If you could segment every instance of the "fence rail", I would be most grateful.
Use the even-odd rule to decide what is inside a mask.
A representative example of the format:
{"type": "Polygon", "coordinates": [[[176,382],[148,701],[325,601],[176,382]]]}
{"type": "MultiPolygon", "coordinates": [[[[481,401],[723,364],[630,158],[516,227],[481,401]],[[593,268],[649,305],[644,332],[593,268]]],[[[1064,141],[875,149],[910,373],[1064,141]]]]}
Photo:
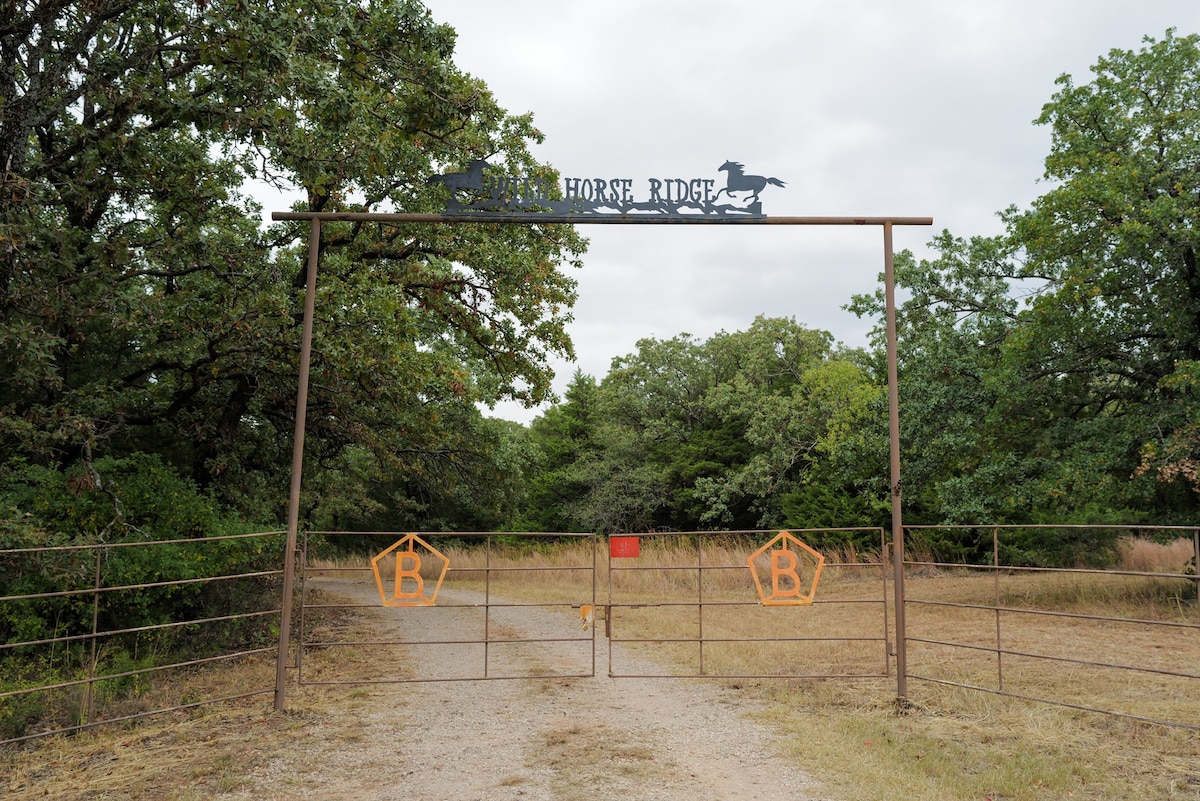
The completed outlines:
{"type": "Polygon", "coordinates": [[[1200,579],[1194,566],[1200,561],[1200,529],[1192,527],[1016,525],[974,526],[906,526],[906,553],[919,557],[905,559],[904,602],[907,609],[904,645],[908,653],[907,677],[932,683],[1200,731],[1200,726],[1200,595],[1200,579]],[[1084,567],[1047,567],[1011,563],[1031,538],[1045,543],[1070,539],[1070,548],[1060,556],[1084,567]],[[1148,562],[1141,567],[1104,567],[1120,544],[1131,554],[1170,540],[1178,546],[1159,558],[1174,559],[1174,566],[1148,562]],[[990,578],[987,597],[980,597],[980,575],[990,578]],[[972,539],[966,532],[975,532],[975,547],[966,553],[961,544],[972,539]],[[958,558],[946,558],[947,542],[958,558]],[[964,586],[962,579],[973,578],[973,586],[964,586]],[[1047,541],[1044,534],[1065,534],[1047,541]]]}
{"type": "Polygon", "coordinates": [[[270,693],[273,646],[254,647],[265,635],[256,629],[279,619],[278,590],[283,532],[272,531],[212,537],[0,549],[0,648],[0,744],[8,744],[270,693]],[[210,665],[246,660],[257,666],[239,681],[247,684],[195,699],[195,688],[181,691],[185,697],[173,697],[161,687],[149,693],[143,679],[169,671],[189,672],[210,665]],[[229,639],[231,626],[241,626],[242,641],[206,648],[204,637],[217,628],[216,643],[229,639]],[[159,662],[160,652],[180,654],[159,662]],[[52,589],[51,583],[68,584],[68,589],[52,589]],[[177,648],[186,636],[189,648],[177,648]]]}

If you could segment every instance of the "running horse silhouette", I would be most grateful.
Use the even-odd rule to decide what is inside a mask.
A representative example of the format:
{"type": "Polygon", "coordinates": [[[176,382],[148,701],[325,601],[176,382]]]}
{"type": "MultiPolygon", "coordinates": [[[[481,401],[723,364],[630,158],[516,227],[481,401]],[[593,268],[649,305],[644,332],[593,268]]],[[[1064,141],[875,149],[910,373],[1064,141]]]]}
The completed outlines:
{"type": "Polygon", "coordinates": [[[753,194],[747,200],[760,201],[759,194],[768,184],[784,188],[785,183],[778,178],[755,175],[744,175],[744,165],[731,161],[726,161],[718,170],[728,172],[727,185],[714,196],[713,201],[723,193],[732,196],[733,192],[749,191],[753,194]]]}
{"type": "Polygon", "coordinates": [[[466,172],[450,173],[430,176],[427,180],[427,185],[441,182],[450,192],[452,197],[456,197],[457,190],[476,190],[482,192],[484,188],[483,171],[488,165],[484,159],[475,159],[468,162],[466,172]]]}

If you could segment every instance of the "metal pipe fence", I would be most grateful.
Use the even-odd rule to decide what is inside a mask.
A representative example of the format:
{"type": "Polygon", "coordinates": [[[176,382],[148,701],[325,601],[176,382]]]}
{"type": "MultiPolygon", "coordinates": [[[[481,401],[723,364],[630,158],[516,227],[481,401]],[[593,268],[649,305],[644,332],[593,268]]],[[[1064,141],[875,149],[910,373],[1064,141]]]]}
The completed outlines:
{"type": "Polygon", "coordinates": [[[907,526],[904,591],[908,627],[899,634],[908,656],[907,677],[936,684],[1200,731],[1200,580],[1195,567],[1200,560],[1200,529],[1192,527],[1024,525],[961,526],[907,526]],[[1042,559],[1062,562],[1059,568],[1024,564],[1039,547],[1042,559]]]}
{"type": "Polygon", "coordinates": [[[264,628],[277,623],[281,612],[277,605],[283,531],[222,536],[0,549],[0,744],[8,744],[273,692],[270,674],[273,664],[265,655],[276,650],[264,628]],[[183,697],[174,697],[149,678],[168,671],[191,672],[207,665],[254,660],[259,674],[234,691],[209,696],[181,681],[183,697]]]}
{"type": "MultiPolygon", "coordinates": [[[[295,638],[283,666],[300,686],[596,675],[596,627],[608,638],[608,675],[614,678],[890,678],[893,659],[900,678],[1200,731],[1200,578],[1195,571],[1200,532],[1195,526],[905,526],[905,556],[896,572],[886,531],[877,528],[796,530],[791,534],[812,540],[878,537],[879,553],[837,560],[831,545],[821,590],[803,610],[765,605],[750,552],[770,569],[779,567],[762,542],[781,532],[651,532],[633,535],[643,547],[634,559],[594,535],[467,533],[422,534],[432,542],[461,544],[451,566],[412,563],[415,544],[397,552],[390,532],[310,532],[299,552],[295,638]],[[371,567],[314,561],[319,544],[350,535],[378,542],[371,567]],[[479,628],[478,638],[440,635],[436,615],[462,615],[479,628]],[[355,629],[353,622],[369,609],[392,617],[395,635],[355,629]],[[545,562],[547,538],[584,545],[573,560],[545,562]],[[452,668],[444,676],[412,669],[425,651],[452,668]],[[1138,544],[1169,542],[1171,549],[1146,547],[1174,562],[1137,561],[1138,544]],[[533,670],[511,668],[511,649],[535,650],[533,670]],[[416,599],[443,577],[452,591],[427,604],[416,599]],[[358,588],[349,594],[327,580],[340,576],[358,588]],[[1030,563],[1037,548],[1058,567],[1030,563]],[[555,648],[583,649],[570,655],[553,654],[555,648]],[[559,628],[572,615],[574,631],[559,628]]],[[[263,639],[165,658],[164,640],[225,638],[231,625],[255,628],[282,621],[281,608],[241,589],[246,584],[281,595],[278,545],[284,531],[250,535],[0,550],[0,744],[17,742],[272,692],[268,653],[279,650],[263,639]],[[154,678],[170,671],[190,672],[247,659],[258,665],[250,683],[171,697],[154,678]],[[251,549],[259,560],[215,559],[204,576],[186,568],[190,556],[251,549]],[[259,600],[231,609],[230,601],[259,600]]],[[[795,569],[797,583],[815,578],[809,567],[795,569]]]]}

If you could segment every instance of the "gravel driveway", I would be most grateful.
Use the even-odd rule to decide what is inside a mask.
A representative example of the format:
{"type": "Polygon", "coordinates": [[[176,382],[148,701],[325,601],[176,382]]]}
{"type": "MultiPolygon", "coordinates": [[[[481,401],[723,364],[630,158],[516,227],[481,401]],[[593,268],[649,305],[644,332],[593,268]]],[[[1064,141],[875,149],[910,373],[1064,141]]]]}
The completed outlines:
{"type": "MultiPolygon", "coordinates": [[[[740,692],[706,680],[608,679],[608,650],[601,623],[597,638],[595,678],[538,677],[492,681],[439,681],[344,688],[346,706],[306,717],[302,691],[289,704],[297,718],[296,746],[272,757],[227,798],[254,799],[340,799],[426,801],[458,799],[465,801],[639,799],[650,801],[714,801],[726,799],[816,801],[822,797],[813,781],[779,755],[772,733],[749,718],[755,706],[740,692]]],[[[527,672],[590,673],[592,656],[590,644],[575,644],[574,655],[540,645],[492,647],[489,676],[527,672]]],[[[446,614],[404,617],[405,640],[477,639],[481,609],[461,608],[446,614]],[[437,631],[422,631],[416,620],[436,621],[437,631]]],[[[480,645],[417,647],[407,669],[424,676],[478,675],[480,645]]],[[[565,623],[548,610],[492,608],[490,625],[523,637],[560,636],[565,623]]],[[[373,585],[318,578],[321,591],[359,603],[379,603],[373,585]]],[[[383,608],[361,610],[381,639],[397,639],[401,616],[383,608]]],[[[621,672],[663,673],[664,668],[619,652],[621,672]]],[[[483,598],[464,591],[444,590],[438,604],[473,604],[483,598]]]]}

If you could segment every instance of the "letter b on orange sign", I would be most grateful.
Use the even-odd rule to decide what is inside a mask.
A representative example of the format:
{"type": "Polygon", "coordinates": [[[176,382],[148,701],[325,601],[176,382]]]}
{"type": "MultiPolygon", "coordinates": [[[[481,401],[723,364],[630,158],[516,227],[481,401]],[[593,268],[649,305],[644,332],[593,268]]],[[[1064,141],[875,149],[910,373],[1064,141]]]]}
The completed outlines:
{"type": "Polygon", "coordinates": [[[421,566],[420,556],[413,550],[395,553],[396,562],[394,588],[392,600],[409,600],[421,598],[424,592],[424,582],[420,574],[421,566]],[[416,588],[409,591],[403,589],[405,579],[411,579],[416,588]],[[405,562],[411,562],[412,568],[405,568],[405,562]]]}
{"type": "Polygon", "coordinates": [[[747,560],[761,603],[768,606],[791,606],[810,605],[813,601],[818,580],[825,560],[823,556],[789,532],[783,530],[769,542],[749,556],[747,560]],[[802,574],[812,575],[806,588],[802,574]]]}
{"type": "Polygon", "coordinates": [[[786,550],[772,550],[771,555],[771,598],[783,598],[800,597],[803,589],[800,576],[797,571],[797,559],[794,552],[786,550]],[[787,588],[781,587],[781,577],[791,585],[787,588]]]}
{"type": "Polygon", "coordinates": [[[449,560],[435,548],[415,534],[408,534],[371,559],[371,565],[381,602],[385,607],[434,606],[439,590],[449,568],[449,560]],[[391,577],[383,575],[391,567],[394,572],[391,577]],[[427,583],[433,587],[427,587],[426,576],[431,580],[427,583]],[[422,576],[423,567],[426,575],[422,576]]]}

